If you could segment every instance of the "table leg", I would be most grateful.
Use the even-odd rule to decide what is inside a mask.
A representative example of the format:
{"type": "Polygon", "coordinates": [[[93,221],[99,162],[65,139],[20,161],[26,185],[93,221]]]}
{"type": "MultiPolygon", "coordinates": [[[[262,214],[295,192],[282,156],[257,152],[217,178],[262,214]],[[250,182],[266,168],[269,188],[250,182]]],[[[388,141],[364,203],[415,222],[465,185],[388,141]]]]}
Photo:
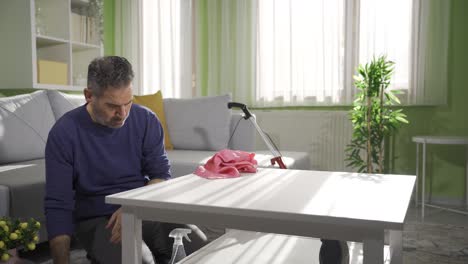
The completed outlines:
{"type": "Polygon", "coordinates": [[[419,173],[419,143],[416,143],[416,174],[415,191],[415,205],[417,208],[418,204],[418,197],[419,193],[418,192],[419,189],[418,185],[418,181],[420,176],[419,173]]]}
{"type": "Polygon", "coordinates": [[[383,264],[384,262],[384,235],[382,231],[382,235],[374,238],[369,239],[365,239],[363,242],[363,264],[383,264]]]}
{"type": "Polygon", "coordinates": [[[121,218],[122,234],[122,263],[127,263],[142,264],[142,238],[141,219],[139,219],[132,213],[131,208],[123,207],[121,218]]]}
{"type": "Polygon", "coordinates": [[[424,221],[425,207],[425,185],[426,167],[426,143],[423,143],[423,152],[422,171],[422,194],[421,198],[422,202],[421,211],[421,215],[422,221],[424,221]]]}
{"type": "Polygon", "coordinates": [[[398,230],[390,230],[389,232],[389,236],[390,252],[391,264],[401,264],[403,263],[402,250],[403,250],[402,245],[403,244],[402,231],[398,230]]]}

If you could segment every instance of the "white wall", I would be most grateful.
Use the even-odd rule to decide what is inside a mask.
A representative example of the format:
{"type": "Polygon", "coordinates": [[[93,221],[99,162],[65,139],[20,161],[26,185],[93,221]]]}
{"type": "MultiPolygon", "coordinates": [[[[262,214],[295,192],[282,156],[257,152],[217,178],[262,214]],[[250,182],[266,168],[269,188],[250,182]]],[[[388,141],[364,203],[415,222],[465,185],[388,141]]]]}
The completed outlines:
{"type": "MultiPolygon", "coordinates": [[[[270,134],[280,151],[301,151],[309,153],[311,162],[311,169],[318,170],[351,171],[345,164],[345,154],[344,150],[346,146],[351,140],[352,130],[351,122],[346,111],[316,111],[294,110],[281,111],[275,110],[255,110],[251,112],[256,115],[259,126],[266,132],[270,134]]],[[[256,143],[256,149],[260,150],[267,149],[263,141],[257,134],[256,143]]]]}

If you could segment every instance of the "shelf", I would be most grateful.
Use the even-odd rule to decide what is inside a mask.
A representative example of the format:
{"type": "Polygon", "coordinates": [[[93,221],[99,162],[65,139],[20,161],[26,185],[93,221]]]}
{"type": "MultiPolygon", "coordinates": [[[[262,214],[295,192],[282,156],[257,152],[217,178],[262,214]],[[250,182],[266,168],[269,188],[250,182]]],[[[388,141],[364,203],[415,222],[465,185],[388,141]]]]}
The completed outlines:
{"type": "Polygon", "coordinates": [[[68,85],[63,85],[49,84],[37,83],[34,88],[44,89],[57,90],[70,90],[70,86],[68,85]]]}
{"type": "Polygon", "coordinates": [[[73,51],[77,51],[93,49],[101,49],[101,46],[93,44],[77,42],[72,42],[72,49],[73,51]]]}
{"type": "Polygon", "coordinates": [[[36,42],[37,48],[52,46],[64,44],[67,44],[68,42],[67,40],[53,37],[44,36],[36,35],[36,42]]]}
{"type": "Polygon", "coordinates": [[[71,88],[71,90],[78,91],[83,91],[84,88],[86,88],[86,85],[81,86],[73,85],[71,88]]]}
{"type": "Polygon", "coordinates": [[[90,2],[88,1],[90,0],[71,0],[71,6],[74,7],[84,7],[88,6],[90,2]]]}
{"type": "Polygon", "coordinates": [[[55,90],[59,90],[76,91],[82,91],[85,87],[80,86],[64,85],[46,84],[40,83],[38,83],[33,87],[39,89],[55,90]]]}
{"type": "Polygon", "coordinates": [[[102,0],[11,0],[7,1],[1,1],[0,8],[7,11],[2,13],[2,26],[0,26],[0,35],[9,37],[2,39],[2,49],[0,49],[0,70],[3,74],[0,88],[26,88],[70,90],[82,91],[84,81],[87,77],[87,69],[90,62],[95,58],[103,55],[102,24],[102,0]],[[44,71],[44,61],[66,64],[65,74],[63,68],[59,68],[60,72],[53,70],[44,71]],[[44,73],[49,73],[51,78],[45,78],[44,73]],[[63,77],[58,81],[53,80],[58,76],[63,77]],[[11,61],[15,61],[15,67],[11,67],[11,61]],[[62,78],[66,75],[66,79],[62,78]]]}

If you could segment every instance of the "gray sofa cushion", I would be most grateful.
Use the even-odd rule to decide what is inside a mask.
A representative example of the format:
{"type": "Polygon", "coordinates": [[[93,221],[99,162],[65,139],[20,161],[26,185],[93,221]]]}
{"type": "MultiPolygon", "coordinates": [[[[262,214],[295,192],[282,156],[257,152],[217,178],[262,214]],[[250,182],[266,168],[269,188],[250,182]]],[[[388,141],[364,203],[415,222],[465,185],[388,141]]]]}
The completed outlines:
{"type": "Polygon", "coordinates": [[[0,98],[0,164],[16,162],[35,159],[44,157],[45,144],[47,140],[48,133],[55,122],[55,119],[51,109],[47,95],[45,91],[38,91],[33,93],[10,97],[0,98]]]}
{"type": "Polygon", "coordinates": [[[47,93],[53,112],[56,120],[58,120],[62,115],[71,110],[86,103],[86,101],[83,94],[79,95],[80,94],[67,94],[57,91],[53,90],[49,90],[47,93]]]}
{"type": "Polygon", "coordinates": [[[43,204],[45,188],[45,160],[43,159],[34,160],[0,166],[0,181],[1,185],[8,187],[10,195],[10,205],[8,209],[8,214],[13,217],[32,217],[43,216],[43,204]]]}
{"type": "Polygon", "coordinates": [[[7,191],[9,196],[7,201],[1,201],[0,206],[4,214],[14,218],[28,218],[32,217],[41,222],[42,224],[40,232],[40,237],[41,241],[47,238],[45,231],[44,201],[45,187],[45,160],[43,159],[34,160],[0,166],[0,190],[7,191]]]}
{"type": "Polygon", "coordinates": [[[171,173],[172,177],[177,177],[189,174],[193,172],[198,166],[203,164],[207,162],[209,158],[210,158],[216,153],[215,151],[185,150],[168,150],[167,152],[168,158],[171,163],[171,173]]]}
{"type": "MultiPolygon", "coordinates": [[[[171,163],[171,172],[173,177],[177,177],[193,173],[197,166],[205,164],[217,151],[205,151],[183,150],[170,150],[166,152],[171,163]]],[[[310,169],[310,161],[308,153],[304,152],[282,151],[283,158],[281,158],[288,169],[293,169],[306,170],[310,169]]],[[[278,168],[278,165],[272,166],[270,161],[272,157],[269,151],[256,151],[255,159],[257,160],[259,168],[278,168]]]]}
{"type": "MultiPolygon", "coordinates": [[[[284,151],[281,151],[282,159],[285,165],[289,169],[306,170],[310,170],[310,161],[309,154],[306,152],[284,151]]],[[[272,156],[270,151],[262,150],[264,151],[255,151],[256,155],[255,158],[258,163],[258,167],[267,168],[277,168],[279,165],[271,165],[271,160],[272,156]]]]}
{"type": "Polygon", "coordinates": [[[175,149],[198,150],[220,150],[226,148],[229,138],[231,115],[231,110],[227,108],[227,103],[231,101],[230,95],[222,95],[224,96],[205,97],[186,99],[165,99],[164,104],[166,120],[171,141],[175,149]]]}

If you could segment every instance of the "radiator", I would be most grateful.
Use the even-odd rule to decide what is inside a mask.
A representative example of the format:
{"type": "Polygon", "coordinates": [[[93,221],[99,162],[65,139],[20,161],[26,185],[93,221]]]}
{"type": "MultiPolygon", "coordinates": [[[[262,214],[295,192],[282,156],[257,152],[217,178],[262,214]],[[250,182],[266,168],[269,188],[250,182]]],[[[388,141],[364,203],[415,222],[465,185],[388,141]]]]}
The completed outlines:
{"type": "MultiPolygon", "coordinates": [[[[280,150],[287,151],[301,151],[308,152],[310,156],[311,170],[346,171],[352,171],[352,169],[348,168],[344,159],[346,158],[345,151],[346,145],[349,144],[352,136],[352,125],[347,111],[305,111],[299,110],[295,111],[255,110],[258,124],[263,130],[269,134],[280,150]]],[[[266,149],[266,146],[257,134],[256,143],[256,149],[266,149]]]]}

